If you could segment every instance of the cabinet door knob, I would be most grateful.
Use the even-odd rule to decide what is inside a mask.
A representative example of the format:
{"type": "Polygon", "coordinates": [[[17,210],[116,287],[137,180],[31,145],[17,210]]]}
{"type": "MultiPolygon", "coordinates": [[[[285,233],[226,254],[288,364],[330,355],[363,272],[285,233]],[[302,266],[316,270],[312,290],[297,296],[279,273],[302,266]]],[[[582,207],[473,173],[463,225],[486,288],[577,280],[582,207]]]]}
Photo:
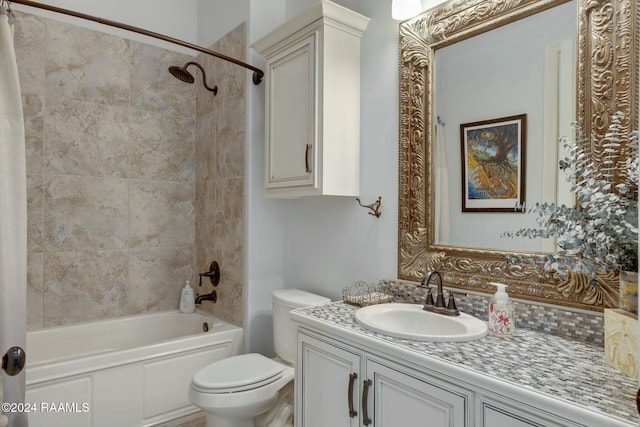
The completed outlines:
{"type": "Polygon", "coordinates": [[[305,165],[306,173],[311,173],[312,171],[310,167],[310,154],[312,146],[312,144],[306,144],[305,157],[305,165]]]}
{"type": "Polygon", "coordinates": [[[372,380],[366,380],[363,382],[364,388],[363,386],[362,401],[363,423],[364,426],[368,426],[372,423],[372,419],[369,417],[367,408],[368,396],[369,389],[372,384],[372,380]]]}
{"type": "Polygon", "coordinates": [[[358,414],[358,412],[354,410],[354,406],[353,397],[355,380],[356,380],[358,376],[357,373],[352,373],[349,375],[348,392],[348,399],[349,417],[352,418],[356,417],[358,414]]]}

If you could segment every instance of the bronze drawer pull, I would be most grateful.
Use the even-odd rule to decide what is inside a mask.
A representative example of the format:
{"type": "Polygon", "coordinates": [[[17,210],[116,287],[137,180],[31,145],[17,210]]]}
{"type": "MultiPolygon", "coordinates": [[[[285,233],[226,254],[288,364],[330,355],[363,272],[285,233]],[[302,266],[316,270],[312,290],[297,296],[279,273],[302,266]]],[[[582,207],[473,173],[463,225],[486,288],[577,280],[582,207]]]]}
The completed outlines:
{"type": "Polygon", "coordinates": [[[305,157],[305,165],[306,173],[310,173],[312,172],[310,166],[310,159],[309,157],[312,146],[311,144],[306,144],[305,157]]]}
{"type": "Polygon", "coordinates": [[[364,388],[363,386],[362,401],[363,421],[363,425],[366,426],[370,425],[372,423],[372,419],[369,417],[367,407],[369,387],[373,384],[371,380],[366,380],[363,382],[364,388]]]}
{"type": "Polygon", "coordinates": [[[354,410],[353,400],[354,386],[355,381],[358,377],[357,373],[351,373],[349,376],[348,395],[348,399],[349,417],[352,418],[356,417],[358,414],[358,412],[354,410]]]}

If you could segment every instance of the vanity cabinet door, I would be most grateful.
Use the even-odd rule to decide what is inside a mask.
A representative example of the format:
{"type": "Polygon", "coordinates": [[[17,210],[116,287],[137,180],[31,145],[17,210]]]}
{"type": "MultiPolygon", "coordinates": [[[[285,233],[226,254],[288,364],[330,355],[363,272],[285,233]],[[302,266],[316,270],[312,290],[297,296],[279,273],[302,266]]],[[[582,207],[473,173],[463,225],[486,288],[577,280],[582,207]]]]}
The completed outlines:
{"type": "Polygon", "coordinates": [[[300,333],[298,333],[298,349],[295,386],[296,390],[296,427],[359,427],[360,377],[360,362],[361,358],[359,354],[300,333]]]}
{"type": "Polygon", "coordinates": [[[544,411],[511,401],[507,401],[506,398],[498,398],[490,399],[480,395],[477,406],[479,413],[478,420],[481,420],[478,425],[480,427],[577,427],[581,425],[572,422],[544,412],[544,411]]]}
{"type": "Polygon", "coordinates": [[[368,359],[366,363],[366,379],[371,381],[368,389],[363,390],[362,413],[363,426],[372,425],[376,427],[397,427],[407,425],[438,427],[462,427],[470,425],[467,408],[469,401],[473,399],[469,394],[429,382],[423,377],[412,373],[387,361],[380,361],[368,359]]]}

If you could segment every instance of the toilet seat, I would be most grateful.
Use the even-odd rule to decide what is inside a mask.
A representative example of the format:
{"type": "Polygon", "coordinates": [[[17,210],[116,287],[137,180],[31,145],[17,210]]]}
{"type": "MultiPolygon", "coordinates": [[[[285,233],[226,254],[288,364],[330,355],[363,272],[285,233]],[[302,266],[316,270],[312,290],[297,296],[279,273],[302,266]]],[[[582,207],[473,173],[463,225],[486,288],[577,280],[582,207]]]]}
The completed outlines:
{"type": "Polygon", "coordinates": [[[284,366],[260,354],[250,353],[219,360],[198,371],[193,377],[191,386],[195,390],[202,393],[235,393],[259,388],[276,381],[283,377],[284,366]]]}

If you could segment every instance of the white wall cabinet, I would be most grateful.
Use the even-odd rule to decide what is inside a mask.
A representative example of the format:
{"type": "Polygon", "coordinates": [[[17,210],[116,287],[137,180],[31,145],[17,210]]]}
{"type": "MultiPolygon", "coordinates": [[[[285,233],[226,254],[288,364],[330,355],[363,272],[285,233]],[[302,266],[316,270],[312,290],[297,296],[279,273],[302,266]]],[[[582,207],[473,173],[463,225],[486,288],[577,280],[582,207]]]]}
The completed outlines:
{"type": "Polygon", "coordinates": [[[407,420],[423,420],[431,427],[468,427],[468,409],[473,396],[461,389],[430,379],[390,360],[371,355],[360,349],[347,347],[344,343],[305,333],[298,333],[298,358],[296,370],[296,427],[354,427],[361,426],[396,427],[407,424],[407,420]]]}
{"type": "Polygon", "coordinates": [[[332,2],[323,0],[253,44],[253,48],[265,57],[265,191],[267,196],[285,198],[320,195],[358,196],[359,190],[360,88],[360,38],[368,23],[369,19],[332,2]]]}

